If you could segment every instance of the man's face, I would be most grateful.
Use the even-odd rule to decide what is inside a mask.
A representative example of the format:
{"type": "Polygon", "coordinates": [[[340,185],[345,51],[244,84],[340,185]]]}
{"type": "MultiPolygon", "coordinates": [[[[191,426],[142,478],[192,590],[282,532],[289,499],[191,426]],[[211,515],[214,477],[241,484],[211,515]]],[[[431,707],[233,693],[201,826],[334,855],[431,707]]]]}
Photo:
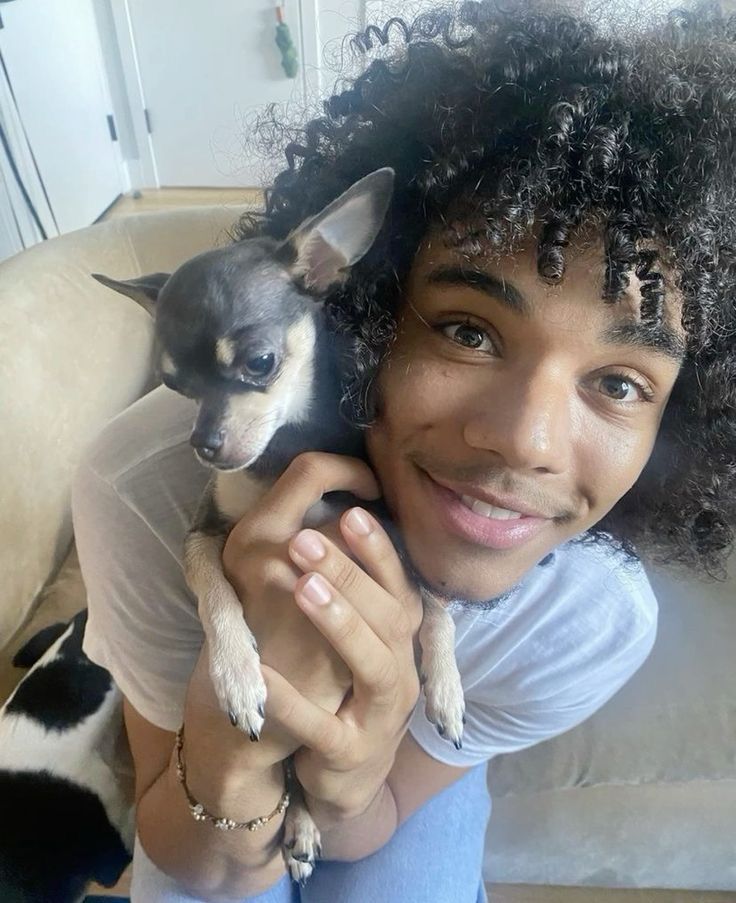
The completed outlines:
{"type": "MultiPolygon", "coordinates": [[[[679,370],[678,353],[654,349],[644,336],[639,317],[639,282],[632,273],[628,299],[608,305],[601,298],[605,260],[599,238],[584,249],[567,248],[564,282],[550,287],[537,274],[535,240],[512,257],[466,259],[430,234],[415,258],[404,297],[397,337],[377,379],[378,417],[368,436],[368,451],[414,564],[428,583],[445,596],[473,601],[487,600],[508,590],[551,550],[597,523],[634,484],[650,456],[665,406],[679,370]]],[[[670,326],[673,347],[682,342],[673,304],[670,326]]]]}

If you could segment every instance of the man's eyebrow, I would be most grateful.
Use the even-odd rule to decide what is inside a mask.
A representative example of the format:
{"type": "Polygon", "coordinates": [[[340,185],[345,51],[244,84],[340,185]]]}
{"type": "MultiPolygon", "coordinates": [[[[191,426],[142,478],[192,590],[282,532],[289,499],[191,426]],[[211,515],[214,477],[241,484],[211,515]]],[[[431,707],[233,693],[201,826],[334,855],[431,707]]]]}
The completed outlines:
{"type": "Polygon", "coordinates": [[[491,297],[502,302],[513,311],[524,316],[529,316],[529,308],[523,295],[513,284],[508,282],[482,270],[466,266],[442,265],[429,272],[425,278],[428,283],[437,284],[467,286],[478,290],[491,297]]]}
{"type": "MultiPolygon", "coordinates": [[[[472,287],[501,302],[514,312],[526,317],[530,316],[531,310],[525,298],[513,284],[480,269],[465,266],[449,265],[442,265],[427,273],[426,281],[431,284],[459,285],[472,287]]],[[[614,324],[606,329],[601,337],[603,344],[633,346],[655,351],[680,363],[686,352],[684,340],[674,332],[663,324],[652,328],[643,322],[630,321],[614,324]]]]}
{"type": "Polygon", "coordinates": [[[655,351],[664,355],[680,363],[685,356],[686,348],[684,339],[663,324],[653,327],[641,322],[625,322],[611,325],[602,333],[601,340],[604,344],[633,346],[655,351]]]}

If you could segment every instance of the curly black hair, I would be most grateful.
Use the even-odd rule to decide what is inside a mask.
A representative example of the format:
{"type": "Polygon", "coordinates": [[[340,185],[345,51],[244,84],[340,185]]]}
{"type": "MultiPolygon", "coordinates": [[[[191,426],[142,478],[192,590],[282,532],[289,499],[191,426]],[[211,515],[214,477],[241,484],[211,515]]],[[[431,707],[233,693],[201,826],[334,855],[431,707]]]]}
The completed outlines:
{"type": "Polygon", "coordinates": [[[539,276],[551,283],[564,279],[565,251],[574,230],[593,220],[604,235],[606,264],[601,303],[617,303],[633,270],[641,281],[641,316],[655,335],[664,318],[664,281],[656,263],[671,267],[681,299],[687,349],[650,461],[635,485],[585,538],[613,542],[630,554],[645,552],[659,562],[674,562],[721,577],[736,520],[736,18],[726,18],[712,2],[668,13],[639,30],[623,34],[564,9],[525,3],[478,2],[439,8],[407,22],[396,18],[353,37],[351,46],[371,62],[324,103],[324,113],[302,127],[285,148],[287,165],[266,192],[265,212],[244,217],[233,232],[237,240],[263,234],[279,239],[365,174],[386,165],[397,173],[390,223],[370,253],[354,269],[349,283],[327,301],[334,327],[353,335],[356,348],[343,405],[355,423],[367,426],[373,415],[371,382],[393,338],[402,287],[420,243],[430,226],[442,228],[447,243],[476,254],[490,247],[505,253],[537,229],[539,276]]]}

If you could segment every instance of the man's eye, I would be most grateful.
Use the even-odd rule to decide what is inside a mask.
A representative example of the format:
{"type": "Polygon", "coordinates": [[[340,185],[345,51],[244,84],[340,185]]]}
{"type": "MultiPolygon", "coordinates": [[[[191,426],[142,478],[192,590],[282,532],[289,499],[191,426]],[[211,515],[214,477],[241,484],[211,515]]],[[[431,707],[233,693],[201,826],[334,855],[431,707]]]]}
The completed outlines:
{"type": "Polygon", "coordinates": [[[493,343],[488,335],[483,329],[468,322],[462,323],[457,323],[445,324],[439,327],[443,334],[458,344],[470,349],[483,351],[487,353],[495,351],[493,343]]]}
{"type": "Polygon", "coordinates": [[[599,378],[599,386],[602,393],[613,400],[622,402],[651,401],[653,394],[650,388],[642,382],[624,374],[609,374],[599,378]]]}

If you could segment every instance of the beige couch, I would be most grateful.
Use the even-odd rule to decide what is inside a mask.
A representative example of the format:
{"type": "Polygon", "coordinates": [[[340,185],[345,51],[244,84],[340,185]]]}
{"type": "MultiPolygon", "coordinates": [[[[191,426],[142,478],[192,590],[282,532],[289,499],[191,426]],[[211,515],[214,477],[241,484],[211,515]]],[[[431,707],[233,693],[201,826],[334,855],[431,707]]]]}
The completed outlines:
{"type": "MultiPolygon", "coordinates": [[[[486,878],[495,882],[736,889],[736,612],[736,581],[710,585],[652,571],[661,609],[659,637],[651,658],[628,686],[587,723],[559,738],[526,751],[494,760],[488,770],[495,805],[487,843],[486,878]]],[[[85,446],[107,421],[150,387],[151,322],[135,303],[102,287],[88,276],[95,271],[122,278],[170,268],[198,251],[229,241],[225,229],[236,220],[242,208],[189,208],[115,220],[49,241],[0,264],[0,356],[2,404],[0,565],[3,574],[0,626],[0,700],[5,698],[18,677],[9,660],[24,638],[52,621],[68,617],[84,605],[84,593],[74,563],[69,505],[70,480],[85,446]],[[47,590],[66,558],[61,578],[47,590]]]]}

